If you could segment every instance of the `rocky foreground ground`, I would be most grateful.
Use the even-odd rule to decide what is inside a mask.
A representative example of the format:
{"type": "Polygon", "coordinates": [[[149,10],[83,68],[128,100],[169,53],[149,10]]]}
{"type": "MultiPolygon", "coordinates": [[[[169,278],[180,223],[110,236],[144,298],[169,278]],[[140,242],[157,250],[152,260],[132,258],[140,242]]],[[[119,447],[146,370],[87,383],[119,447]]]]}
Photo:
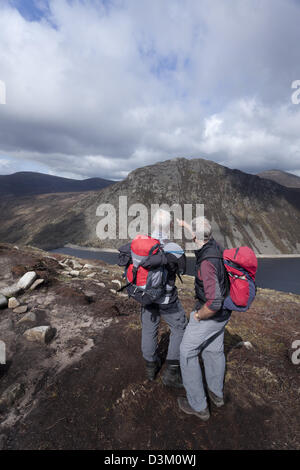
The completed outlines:
{"type": "MultiPolygon", "coordinates": [[[[227,363],[225,382],[226,407],[219,409],[212,407],[212,415],[208,423],[184,414],[177,408],[177,396],[185,393],[163,386],[159,375],[154,383],[145,381],[144,366],[140,351],[140,331],[139,306],[125,295],[116,293],[122,277],[122,269],[97,261],[86,261],[60,255],[52,255],[34,248],[0,244],[0,292],[5,293],[0,298],[0,339],[6,343],[6,364],[0,365],[0,449],[169,449],[300,449],[300,365],[295,364],[295,351],[292,347],[293,342],[300,339],[300,296],[259,289],[251,310],[244,314],[233,313],[225,334],[225,348],[227,363]]],[[[179,294],[187,313],[191,311],[193,304],[193,278],[184,275],[184,284],[179,286],[179,294]]],[[[163,359],[166,354],[169,333],[167,325],[161,323],[159,348],[163,359]]]]}

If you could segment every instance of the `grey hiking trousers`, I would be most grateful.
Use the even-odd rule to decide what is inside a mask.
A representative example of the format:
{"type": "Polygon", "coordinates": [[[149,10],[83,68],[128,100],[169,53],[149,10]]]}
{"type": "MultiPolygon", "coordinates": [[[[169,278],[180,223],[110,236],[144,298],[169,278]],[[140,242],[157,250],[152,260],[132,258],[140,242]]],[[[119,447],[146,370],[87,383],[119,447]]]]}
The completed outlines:
{"type": "Polygon", "coordinates": [[[143,356],[146,361],[152,362],[157,360],[157,345],[158,330],[161,318],[163,318],[170,327],[170,336],[167,357],[167,361],[175,361],[179,363],[180,353],[180,345],[188,320],[185,314],[185,312],[179,300],[178,299],[167,307],[166,306],[162,307],[158,304],[152,304],[142,308],[141,311],[142,337],[142,342],[141,346],[143,356]]]}
{"type": "Polygon", "coordinates": [[[208,388],[218,397],[223,398],[223,390],[225,370],[224,339],[224,333],[225,327],[229,320],[221,322],[208,319],[199,321],[194,318],[194,311],[190,315],[190,321],[186,328],[180,348],[180,362],[182,378],[187,395],[188,402],[193,409],[197,411],[203,411],[207,405],[207,401],[203,385],[202,374],[199,361],[199,353],[201,352],[205,372],[205,376],[208,388]]]}

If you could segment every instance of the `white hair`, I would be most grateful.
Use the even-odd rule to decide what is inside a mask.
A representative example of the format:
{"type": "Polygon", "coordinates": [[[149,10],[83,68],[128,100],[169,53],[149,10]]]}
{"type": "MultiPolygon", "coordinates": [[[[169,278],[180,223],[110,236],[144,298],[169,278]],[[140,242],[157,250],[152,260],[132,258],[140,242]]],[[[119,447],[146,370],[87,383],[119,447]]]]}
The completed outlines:
{"type": "Polygon", "coordinates": [[[164,233],[164,232],[168,232],[170,227],[171,217],[170,212],[163,209],[158,209],[155,213],[153,217],[152,222],[153,229],[164,233]]]}
{"type": "Polygon", "coordinates": [[[212,234],[212,230],[211,225],[207,219],[203,216],[199,216],[201,217],[193,218],[191,226],[192,226],[192,230],[196,237],[198,241],[207,241],[211,238],[212,234]]]}

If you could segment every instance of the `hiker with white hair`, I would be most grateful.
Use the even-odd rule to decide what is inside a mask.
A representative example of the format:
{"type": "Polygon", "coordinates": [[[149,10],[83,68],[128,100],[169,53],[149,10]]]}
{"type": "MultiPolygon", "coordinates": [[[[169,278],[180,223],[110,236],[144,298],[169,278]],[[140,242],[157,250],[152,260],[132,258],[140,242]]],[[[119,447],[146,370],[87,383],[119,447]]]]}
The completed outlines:
{"type": "Polygon", "coordinates": [[[167,323],[170,329],[170,335],[165,369],[161,379],[166,386],[183,387],[180,369],[180,346],[187,322],[185,312],[179,300],[176,285],[176,277],[186,273],[186,259],[183,249],[177,244],[169,240],[171,217],[169,211],[158,209],[152,220],[152,231],[151,236],[145,235],[139,235],[130,243],[120,248],[119,265],[125,265],[125,276],[128,282],[126,286],[129,295],[142,304],[141,309],[142,338],[141,347],[146,367],[146,375],[150,382],[154,380],[162,365],[162,361],[158,354],[158,331],[161,318],[167,323]]]}
{"type": "Polygon", "coordinates": [[[231,311],[224,307],[223,303],[227,292],[227,282],[226,273],[223,261],[223,248],[214,240],[210,223],[205,217],[194,218],[191,226],[184,221],[178,220],[179,225],[184,227],[189,231],[196,246],[195,253],[196,258],[195,271],[195,288],[196,304],[191,314],[180,348],[180,361],[182,377],[187,397],[178,397],[178,406],[183,412],[196,416],[205,421],[209,419],[210,415],[199,362],[199,354],[201,354],[204,367],[209,399],[215,406],[220,407],[224,405],[223,392],[225,369],[224,342],[224,333],[225,327],[230,318],[231,311]]]}

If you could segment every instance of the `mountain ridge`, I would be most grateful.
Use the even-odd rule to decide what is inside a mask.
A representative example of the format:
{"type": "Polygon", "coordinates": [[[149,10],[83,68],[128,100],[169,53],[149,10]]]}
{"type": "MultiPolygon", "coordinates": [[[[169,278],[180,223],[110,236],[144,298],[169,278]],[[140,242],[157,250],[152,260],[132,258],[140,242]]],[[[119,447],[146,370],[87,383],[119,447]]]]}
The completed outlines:
{"type": "Polygon", "coordinates": [[[300,188],[300,177],[291,173],[279,170],[274,169],[270,170],[267,170],[259,173],[256,175],[262,178],[271,180],[277,183],[290,188],[300,188]]]}
{"type": "Polygon", "coordinates": [[[102,189],[109,185],[114,184],[114,181],[96,177],[82,180],[78,180],[36,172],[24,171],[22,172],[18,172],[8,175],[0,175],[0,196],[14,196],[23,197],[28,195],[56,193],[63,192],[78,192],[102,189]]]}
{"type": "MultiPolygon", "coordinates": [[[[249,245],[259,254],[300,253],[300,192],[295,189],[286,188],[277,183],[237,170],[232,170],[219,164],[203,159],[193,159],[177,158],[135,169],[123,180],[101,190],[82,193],[47,194],[23,198],[22,201],[12,198],[6,204],[6,215],[3,211],[4,207],[0,200],[1,219],[0,238],[4,241],[12,243],[21,243],[48,249],[61,247],[67,243],[99,248],[118,248],[125,240],[117,238],[100,240],[95,232],[100,219],[97,215],[97,209],[100,204],[109,204],[116,209],[117,221],[119,217],[119,196],[127,196],[128,208],[137,202],[149,208],[151,204],[187,204],[204,204],[204,213],[211,222],[215,238],[225,247],[249,245]]],[[[128,217],[129,223],[135,217],[128,217]]]]}

